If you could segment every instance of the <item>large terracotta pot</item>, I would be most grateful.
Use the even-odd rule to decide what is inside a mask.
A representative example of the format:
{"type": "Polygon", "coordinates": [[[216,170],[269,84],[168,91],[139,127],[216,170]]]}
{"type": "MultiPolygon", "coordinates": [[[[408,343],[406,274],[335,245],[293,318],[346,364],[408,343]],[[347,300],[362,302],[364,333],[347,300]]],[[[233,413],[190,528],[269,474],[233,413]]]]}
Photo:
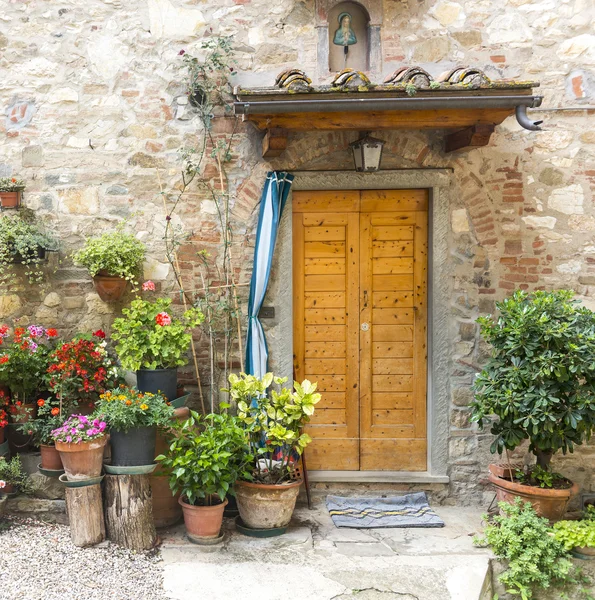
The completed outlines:
{"type": "Polygon", "coordinates": [[[180,493],[174,495],[171,490],[169,484],[169,477],[166,475],[157,475],[151,474],[150,481],[152,495],[153,515],[155,526],[158,528],[171,526],[178,522],[182,517],[182,508],[179,502],[180,493]]]}
{"type": "Polygon", "coordinates": [[[289,524],[294,510],[302,480],[285,484],[274,485],[237,481],[235,485],[236,500],[241,519],[247,527],[255,529],[268,529],[285,527],[289,524]]]}
{"type": "Polygon", "coordinates": [[[62,460],[60,454],[54,445],[46,445],[40,444],[41,464],[42,469],[54,470],[63,470],[63,465],[62,460]]]}
{"type": "Polygon", "coordinates": [[[86,442],[82,442],[77,444],[73,443],[56,442],[56,448],[59,452],[61,457],[67,479],[72,481],[85,479],[100,476],[103,464],[104,448],[108,438],[104,437],[86,442]]]}
{"type": "Polygon", "coordinates": [[[22,190],[15,191],[4,191],[0,192],[0,205],[4,208],[17,208],[21,203],[22,190]]]}
{"type": "Polygon", "coordinates": [[[8,483],[1,489],[0,490],[0,495],[5,495],[14,494],[16,491],[14,484],[8,484],[8,483]]]}
{"type": "Polygon", "coordinates": [[[191,540],[197,541],[213,539],[219,537],[223,519],[223,513],[228,499],[221,503],[213,506],[195,506],[188,503],[184,497],[180,497],[179,502],[182,507],[185,524],[188,536],[191,540]]]}
{"type": "Polygon", "coordinates": [[[105,302],[114,302],[120,300],[123,296],[126,290],[127,284],[127,280],[121,277],[113,276],[101,272],[93,277],[95,288],[101,299],[105,302]]]}
{"type": "Polygon", "coordinates": [[[489,479],[496,489],[496,496],[498,501],[504,501],[512,504],[518,496],[524,501],[531,503],[537,514],[552,521],[560,520],[564,516],[568,504],[571,498],[579,493],[579,487],[575,482],[569,489],[545,489],[537,487],[524,485],[501,478],[490,472],[489,479]]]}

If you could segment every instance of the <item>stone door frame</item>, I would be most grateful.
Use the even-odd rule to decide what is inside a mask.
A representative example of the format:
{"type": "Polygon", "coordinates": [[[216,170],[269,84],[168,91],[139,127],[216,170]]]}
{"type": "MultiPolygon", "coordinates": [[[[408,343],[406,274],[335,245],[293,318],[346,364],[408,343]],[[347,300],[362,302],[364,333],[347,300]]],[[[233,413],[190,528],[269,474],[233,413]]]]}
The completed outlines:
{"type": "MultiPolygon", "coordinates": [[[[295,178],[291,190],[352,190],[429,188],[428,287],[428,470],[424,472],[372,471],[311,471],[311,481],[342,482],[392,482],[447,483],[450,391],[450,358],[452,345],[449,308],[452,295],[452,266],[448,252],[450,191],[453,174],[452,169],[406,169],[361,173],[350,171],[293,171],[295,178]]],[[[275,319],[263,321],[269,348],[271,370],[292,380],[293,370],[292,251],[292,195],[290,194],[281,220],[270,285],[264,304],[275,308],[275,319]]]]}

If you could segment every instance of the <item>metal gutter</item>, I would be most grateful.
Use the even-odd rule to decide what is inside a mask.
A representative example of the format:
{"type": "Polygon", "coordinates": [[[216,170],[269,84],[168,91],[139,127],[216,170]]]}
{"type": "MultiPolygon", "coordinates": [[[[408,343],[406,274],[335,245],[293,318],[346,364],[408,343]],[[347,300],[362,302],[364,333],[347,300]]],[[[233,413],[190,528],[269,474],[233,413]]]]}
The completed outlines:
{"type": "Polygon", "coordinates": [[[479,96],[396,98],[358,98],[321,100],[317,99],[295,100],[238,101],[234,102],[235,115],[254,115],[261,114],[265,115],[295,113],[368,111],[422,110],[459,109],[515,109],[517,119],[520,125],[527,129],[534,130],[538,124],[531,121],[526,114],[526,109],[540,106],[543,96],[521,95],[503,95],[501,96],[479,96]]]}

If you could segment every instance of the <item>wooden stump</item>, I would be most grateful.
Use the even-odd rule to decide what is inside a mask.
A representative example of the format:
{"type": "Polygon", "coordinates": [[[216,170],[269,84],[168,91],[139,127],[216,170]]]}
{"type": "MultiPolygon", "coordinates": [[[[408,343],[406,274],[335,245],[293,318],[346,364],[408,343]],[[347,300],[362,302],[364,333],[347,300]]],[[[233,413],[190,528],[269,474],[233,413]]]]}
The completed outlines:
{"type": "Polygon", "coordinates": [[[82,547],[93,546],[105,540],[105,527],[100,483],[82,487],[66,487],[65,492],[67,512],[69,520],[72,542],[77,546],[82,547]]]}
{"type": "Polygon", "coordinates": [[[147,550],[154,546],[157,539],[153,516],[151,490],[149,479],[149,475],[113,475],[107,474],[104,479],[105,489],[105,500],[104,504],[106,528],[108,539],[129,549],[138,551],[147,550]]]}

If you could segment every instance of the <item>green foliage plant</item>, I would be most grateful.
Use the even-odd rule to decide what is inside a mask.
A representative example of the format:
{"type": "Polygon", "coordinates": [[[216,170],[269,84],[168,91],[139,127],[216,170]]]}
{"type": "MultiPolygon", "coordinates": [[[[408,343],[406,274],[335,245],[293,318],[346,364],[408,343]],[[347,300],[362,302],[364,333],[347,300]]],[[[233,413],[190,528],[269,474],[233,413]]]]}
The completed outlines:
{"type": "Polygon", "coordinates": [[[275,377],[272,373],[268,373],[260,379],[252,375],[229,375],[230,388],[226,390],[237,403],[238,417],[247,429],[250,441],[250,449],[256,460],[253,468],[252,477],[256,482],[278,484],[288,480],[293,476],[295,455],[301,455],[305,447],[311,442],[311,438],[301,430],[310,419],[321,396],[316,390],[316,384],[305,379],[301,384],[294,382],[293,390],[282,386],[288,378],[275,377]],[[278,390],[271,387],[274,382],[278,390]]]}
{"type": "Polygon", "coordinates": [[[190,505],[210,505],[222,503],[228,493],[233,493],[233,485],[239,477],[247,478],[250,474],[246,470],[246,464],[250,462],[248,439],[245,431],[238,419],[225,411],[220,414],[210,414],[202,417],[192,410],[189,419],[174,426],[173,439],[167,451],[156,458],[170,474],[169,481],[173,493],[181,492],[190,505]]]}
{"type": "Polygon", "coordinates": [[[15,214],[0,216],[0,288],[11,288],[18,283],[20,275],[23,274],[26,281],[32,285],[41,283],[44,279],[45,274],[42,265],[45,261],[44,250],[54,251],[58,249],[58,242],[50,233],[46,232],[43,226],[35,220],[32,210],[22,209],[15,214]]]}
{"type": "MultiPolygon", "coordinates": [[[[0,481],[8,485],[14,485],[18,492],[29,495],[33,493],[34,487],[26,472],[23,469],[20,457],[17,453],[13,458],[9,460],[4,457],[0,457],[0,481]]],[[[5,485],[0,485],[0,494],[2,493],[2,489],[5,485]]]]}
{"type": "Polygon", "coordinates": [[[506,450],[513,450],[525,440],[529,440],[529,450],[535,454],[540,468],[549,472],[551,457],[560,450],[564,453],[573,451],[574,446],[588,442],[595,428],[595,313],[573,301],[573,291],[561,290],[552,292],[538,291],[531,293],[516,291],[508,298],[496,304],[500,313],[497,318],[490,316],[478,318],[484,339],[492,345],[493,355],[474,383],[475,399],[472,405],[473,419],[482,427],[491,416],[496,416],[490,431],[496,436],[490,451],[501,453],[506,450]]]}
{"type": "Polygon", "coordinates": [[[174,408],[165,399],[162,395],[145,392],[141,393],[136,389],[122,385],[116,389],[107,391],[100,395],[100,400],[96,405],[96,411],[106,422],[109,428],[119,431],[127,432],[131,429],[143,427],[169,428],[174,415],[174,408]]]}
{"type": "Polygon", "coordinates": [[[200,310],[193,308],[189,309],[179,318],[171,314],[171,299],[158,298],[154,301],[140,299],[132,300],[129,308],[123,309],[124,317],[115,319],[112,326],[112,337],[116,342],[116,351],[124,368],[133,371],[145,369],[173,368],[187,364],[187,355],[192,339],[191,330],[202,322],[204,317],[200,310]]]}
{"type": "Polygon", "coordinates": [[[25,189],[25,183],[23,179],[12,177],[0,177],[0,192],[6,192],[21,191],[25,189]]]}
{"type": "Polygon", "coordinates": [[[124,231],[125,224],[121,223],[114,231],[107,232],[99,236],[88,238],[81,249],[73,255],[74,264],[87,268],[92,278],[98,274],[119,277],[127,280],[136,288],[142,275],[142,268],[146,250],[144,243],[131,234],[124,231]]]}
{"type": "Polygon", "coordinates": [[[21,433],[32,436],[32,441],[37,445],[52,445],[54,442],[52,432],[63,424],[64,419],[61,415],[59,401],[53,398],[47,399],[37,399],[37,409],[36,418],[17,425],[21,433]]]}
{"type": "Polygon", "coordinates": [[[566,550],[570,550],[583,547],[591,548],[595,548],[595,518],[590,518],[587,514],[587,518],[580,520],[570,520],[560,521],[554,524],[554,537],[563,545],[566,550]]]}
{"type": "Polygon", "coordinates": [[[561,585],[573,580],[573,566],[562,543],[553,536],[547,519],[538,517],[530,503],[525,503],[517,497],[514,504],[499,502],[501,514],[493,517],[492,522],[487,524],[483,538],[474,538],[476,545],[489,545],[499,559],[506,561],[507,569],[498,577],[509,593],[520,596],[521,600],[532,600],[536,588],[547,589],[554,585],[561,585]]]}

